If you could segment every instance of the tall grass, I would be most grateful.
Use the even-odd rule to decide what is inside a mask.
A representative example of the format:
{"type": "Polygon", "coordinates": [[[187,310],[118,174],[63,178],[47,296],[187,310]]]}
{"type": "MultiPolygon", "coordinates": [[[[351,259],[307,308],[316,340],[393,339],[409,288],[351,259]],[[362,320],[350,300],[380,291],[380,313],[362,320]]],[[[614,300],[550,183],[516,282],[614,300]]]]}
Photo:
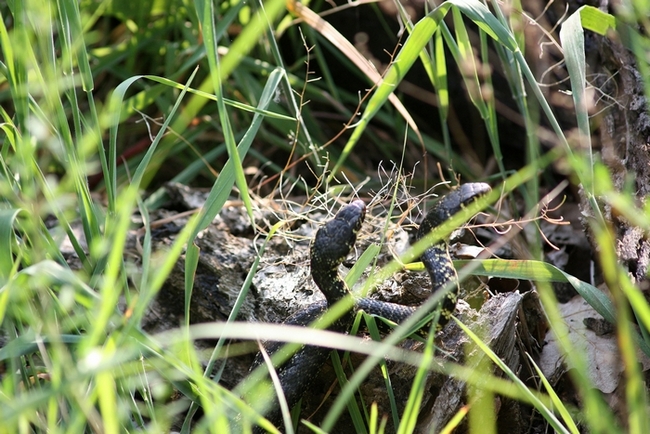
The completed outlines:
{"type": "MultiPolygon", "coordinates": [[[[256,403],[244,403],[245,384],[230,392],[209,377],[225,339],[274,338],[280,332],[294,343],[327,342],[336,349],[365,352],[369,357],[346,381],[319,429],[329,433],[348,407],[358,431],[382,432],[376,408],[355,408],[354,393],[369,371],[386,357],[419,367],[404,414],[392,407],[393,424],[401,433],[413,432],[427,370],[438,369],[493,397],[495,393],[528,403],[558,432],[575,432],[581,423],[591,432],[629,432],[648,433],[647,398],[635,348],[650,353],[646,334],[633,328],[629,306],[638,322],[650,330],[650,308],[615,257],[615,237],[600,208],[605,201],[642,229],[650,228],[647,210],[636,205],[632,194],[615,190],[609,172],[589,146],[583,28],[605,35],[625,25],[593,8],[585,7],[566,20],[560,35],[569,74],[582,147],[573,149],[522,51],[526,37],[520,24],[527,19],[516,1],[506,10],[497,2],[449,0],[414,22],[400,9],[406,36],[383,76],[332,26],[325,25],[311,4],[273,0],[264,3],[166,0],[158,2],[22,0],[0,5],[0,138],[0,343],[2,432],[169,431],[174,422],[182,421],[182,431],[217,432],[248,430],[254,423],[277,432],[257,411],[256,403]],[[516,190],[526,199],[527,211],[539,202],[539,172],[561,160],[574,180],[583,186],[593,215],[592,226],[611,300],[596,288],[539,261],[474,261],[462,272],[534,280],[556,336],[564,336],[566,328],[548,281],[567,281],[608,321],[616,322],[625,376],[626,415],[615,415],[594,388],[583,356],[560,338],[583,406],[567,410],[547,381],[544,393],[529,388],[468,329],[467,334],[491,361],[480,380],[469,368],[447,362],[434,365],[431,340],[421,355],[395,346],[441,297],[430,299],[416,315],[380,342],[359,346],[360,339],[317,330],[233,324],[236,308],[228,322],[190,326],[189,306],[199,254],[193,238],[209,225],[231,195],[240,196],[252,221],[252,195],[242,161],[268,168],[275,195],[289,185],[328,199],[343,177],[362,179],[367,168],[354,156],[363,137],[384,159],[397,161],[408,151],[424,149],[469,180],[471,168],[452,150],[447,121],[450,107],[448,76],[453,71],[444,54],[448,53],[462,75],[468,96],[483,121],[497,165],[494,191],[366,280],[363,291],[369,291],[454,228],[463,219],[516,190]],[[188,223],[163,255],[153,249],[149,212],[164,203],[163,181],[211,186],[206,204],[188,223]],[[526,165],[515,173],[505,168],[491,77],[482,72],[492,49],[497,55],[526,128],[526,165]],[[185,255],[185,325],[155,337],[141,329],[142,318],[181,255],[185,255]],[[425,134],[396,95],[398,86],[415,62],[421,62],[436,94],[442,128],[441,142],[425,134]],[[365,97],[337,88],[323,54],[324,47],[337,53],[352,73],[364,79],[373,90],[365,97]],[[296,36],[294,18],[302,21],[305,56],[289,66],[277,43],[280,30],[296,36]],[[126,240],[136,212],[141,217],[144,233],[138,271],[126,260],[126,240]],[[534,113],[541,113],[555,136],[556,148],[546,153],[540,147],[534,113]],[[307,100],[349,122],[333,135],[307,100]],[[208,338],[220,341],[209,361],[197,353],[192,342],[208,338]],[[287,164],[272,161],[262,149],[269,143],[292,158],[287,164]],[[387,145],[373,125],[393,133],[403,149],[387,145]],[[324,82],[312,80],[302,61],[320,65],[324,82]],[[314,177],[301,179],[308,171],[294,170],[294,161],[304,161],[314,177]],[[342,133],[342,146],[329,145],[336,133],[342,133]],[[169,399],[177,390],[185,400],[169,399]],[[472,34],[478,34],[478,46],[471,44],[472,34]],[[193,417],[201,407],[204,418],[193,417]]],[[[632,51],[639,54],[639,68],[647,71],[647,59],[641,57],[648,38],[625,26],[632,51]]],[[[356,279],[379,252],[375,245],[359,262],[356,279]]],[[[475,405],[470,421],[493,411],[492,405],[475,405]]],[[[243,286],[238,304],[245,298],[259,258],[243,286]]],[[[539,259],[540,239],[530,239],[532,257],[539,259]]],[[[496,432],[496,426],[470,426],[473,432],[496,432]]],[[[281,221],[267,236],[268,242],[282,226],[281,221]]]]}

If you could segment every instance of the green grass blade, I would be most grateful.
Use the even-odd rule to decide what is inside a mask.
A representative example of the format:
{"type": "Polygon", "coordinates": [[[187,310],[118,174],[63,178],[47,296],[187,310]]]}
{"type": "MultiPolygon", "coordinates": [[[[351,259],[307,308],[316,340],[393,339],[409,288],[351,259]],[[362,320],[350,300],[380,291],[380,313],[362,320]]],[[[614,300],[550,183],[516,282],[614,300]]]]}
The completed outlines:
{"type": "MultiPolygon", "coordinates": [[[[576,114],[577,123],[580,134],[581,148],[588,149],[591,168],[593,168],[594,163],[593,156],[591,149],[591,138],[589,122],[588,103],[586,96],[586,65],[584,41],[584,34],[581,23],[580,9],[567,18],[567,19],[562,25],[560,32],[560,38],[562,45],[567,68],[569,75],[576,114]]],[[[584,174],[581,180],[585,183],[585,187],[593,194],[593,185],[591,181],[593,178],[593,170],[586,180],[584,174]]]]}
{"type": "Polygon", "coordinates": [[[428,42],[451,6],[450,1],[442,4],[416,24],[394,61],[386,72],[383,80],[377,87],[369,101],[360,119],[343,149],[341,157],[337,161],[327,179],[327,183],[331,182],[345,160],[344,156],[349,154],[361,137],[369,123],[397,87],[420,54],[420,52],[428,42]]]}
{"type": "Polygon", "coordinates": [[[470,99],[479,112],[483,119],[487,120],[489,116],[488,109],[484,98],[481,93],[481,85],[478,74],[478,69],[475,60],[472,44],[460,11],[458,8],[452,8],[452,13],[459,57],[456,61],[460,67],[461,73],[465,82],[468,94],[470,99]]]}
{"type": "MultiPolygon", "coordinates": [[[[217,52],[217,35],[215,32],[215,11],[211,0],[196,0],[197,8],[197,14],[202,24],[204,39],[204,43],[208,59],[213,88],[216,92],[218,113],[225,142],[229,157],[229,161],[232,161],[232,167],[236,184],[247,211],[252,224],[254,224],[251,201],[240,157],[237,148],[227,110],[223,98],[222,73],[220,69],[220,63],[219,56],[217,52]]],[[[229,74],[223,74],[224,77],[229,74]]]]}
{"type": "MultiPolygon", "coordinates": [[[[256,13],[228,49],[222,59],[219,72],[222,80],[228,77],[239,64],[243,61],[254,45],[265,31],[269,23],[284,11],[284,0],[272,0],[264,4],[260,13],[256,13]]],[[[170,129],[180,134],[184,133],[190,124],[204,107],[208,100],[196,95],[189,99],[179,115],[171,125],[170,129]]],[[[146,175],[141,186],[146,187],[153,175],[167,158],[175,140],[172,135],[163,139],[157,158],[150,164],[146,175]]],[[[213,80],[211,76],[204,79],[197,88],[198,91],[210,94],[214,92],[213,80]]],[[[203,1],[197,0],[195,4],[195,11],[203,17],[203,1]]],[[[219,24],[220,28],[227,28],[227,24],[222,20],[219,24]]],[[[229,16],[234,19],[235,15],[229,16]]]]}
{"type": "Polygon", "coordinates": [[[440,30],[439,30],[434,33],[435,47],[435,65],[433,77],[434,77],[433,83],[437,92],[437,96],[439,104],[440,115],[442,123],[446,123],[448,115],[450,103],[448,82],[447,78],[448,74],[442,34],[440,30]]]}
{"type": "Polygon", "coordinates": [[[588,374],[589,370],[584,354],[574,349],[569,337],[569,330],[558,308],[558,302],[550,285],[544,282],[538,282],[538,291],[552,330],[563,353],[566,357],[566,363],[573,368],[569,373],[583,400],[581,407],[585,415],[599,414],[598,418],[587,417],[583,420],[588,426],[590,432],[599,433],[610,433],[621,432],[610,409],[594,386],[588,374]]]}
{"type": "Polygon", "coordinates": [[[28,23],[25,21],[28,15],[26,2],[15,2],[13,10],[13,17],[14,22],[12,34],[10,36],[5,25],[6,19],[0,12],[0,48],[3,54],[3,61],[8,73],[6,77],[8,82],[16,117],[15,124],[22,133],[26,132],[27,128],[27,120],[29,111],[28,106],[28,81],[26,64],[31,45],[28,34],[28,23]],[[20,51],[13,50],[18,47],[23,47],[20,51]]]}
{"type": "Polygon", "coordinates": [[[411,389],[403,414],[402,419],[396,434],[406,434],[414,432],[416,425],[426,387],[428,368],[433,362],[435,349],[434,340],[435,333],[433,332],[428,336],[426,345],[424,349],[422,362],[418,368],[411,389]]]}
{"type": "MultiPolygon", "coordinates": [[[[134,174],[132,183],[122,194],[113,213],[108,214],[106,224],[106,241],[111,240],[112,246],[104,245],[102,255],[106,253],[107,260],[100,292],[103,301],[97,309],[91,335],[85,343],[86,350],[102,341],[101,336],[109,329],[108,324],[117,304],[121,290],[116,289],[124,287],[117,284],[119,275],[123,272],[123,259],[122,255],[133,208],[139,194],[139,188],[147,166],[180,104],[185,94],[184,90],[179,96],[175,104],[134,174]]],[[[111,103],[108,109],[109,116],[114,121],[110,124],[111,136],[111,143],[115,146],[121,103],[129,86],[141,77],[136,76],[121,83],[115,90],[111,96],[111,103]]],[[[151,285],[155,288],[156,284],[163,286],[161,281],[154,281],[151,285]]],[[[163,273],[157,273],[156,279],[164,278],[163,273]]],[[[190,83],[197,71],[189,77],[190,83]]],[[[117,164],[112,160],[113,170],[117,164]]],[[[155,295],[155,291],[151,291],[151,296],[155,295]]],[[[143,309],[147,306],[143,303],[143,309]]]]}
{"type": "MultiPolygon", "coordinates": [[[[356,399],[352,399],[347,402],[347,408],[354,425],[356,433],[363,434],[368,434],[363,420],[363,416],[356,399]]],[[[347,377],[342,365],[341,359],[337,351],[332,351],[331,355],[336,376],[340,386],[344,388],[348,381],[347,377]]]]}
{"type": "Polygon", "coordinates": [[[580,432],[568,410],[549,382],[546,378],[541,370],[530,355],[526,354],[531,364],[534,368],[546,391],[549,395],[555,408],[561,417],[571,434],[579,434],[580,432]]]}
{"type": "Polygon", "coordinates": [[[174,105],[161,126],[159,133],[155,137],[137,168],[133,176],[133,179],[130,185],[131,188],[139,188],[147,168],[152,159],[158,145],[161,141],[171,121],[180,107],[182,101],[186,93],[198,70],[197,68],[190,76],[185,86],[181,92],[174,105]]]}
{"type": "Polygon", "coordinates": [[[610,30],[616,30],[616,17],[593,6],[583,6],[575,12],[579,12],[581,24],[583,28],[597,33],[603,36],[606,36],[610,30]]]}
{"type": "MultiPolygon", "coordinates": [[[[197,233],[207,227],[218,213],[229,196],[231,189],[235,182],[234,163],[230,158],[223,168],[219,176],[215,182],[203,208],[202,213],[201,222],[198,228],[197,233]]],[[[277,88],[284,73],[282,69],[276,69],[270,75],[259,102],[258,107],[267,107],[273,99],[277,88]]],[[[248,151],[261,125],[262,117],[256,113],[248,130],[238,145],[239,159],[243,158],[248,151]]]]}
{"type": "Polygon", "coordinates": [[[92,74],[85,45],[81,22],[78,2],[74,0],[60,0],[57,2],[59,9],[59,15],[61,22],[61,26],[65,31],[61,33],[65,40],[65,45],[68,52],[67,66],[71,68],[65,72],[74,74],[74,67],[78,67],[81,77],[82,88],[86,92],[91,92],[94,88],[92,74]]]}
{"type": "MultiPolygon", "coordinates": [[[[396,427],[400,425],[400,419],[396,400],[386,360],[381,359],[379,362],[378,366],[383,377],[387,395],[390,405],[391,415],[393,419],[393,425],[396,427]]],[[[373,340],[378,342],[381,341],[381,335],[375,317],[364,312],[359,312],[366,324],[370,336],[373,340]]],[[[369,426],[370,424],[370,415],[365,405],[364,407],[364,412],[369,426]]],[[[354,327],[353,330],[355,335],[356,335],[358,327],[354,327]]],[[[362,404],[365,404],[363,398],[361,397],[362,404]]],[[[343,382],[340,387],[344,387],[343,382]]]]}
{"type": "MultiPolygon", "coordinates": [[[[247,112],[262,115],[270,118],[288,121],[296,121],[295,117],[288,116],[284,114],[258,107],[254,107],[248,104],[226,98],[222,98],[225,105],[247,112]]],[[[170,87],[180,90],[184,90],[185,86],[177,82],[164,77],[149,75],[145,75],[142,77],[162,84],[164,88],[170,87]]],[[[138,100],[142,99],[142,95],[139,94],[126,100],[124,110],[127,115],[131,115],[135,113],[134,108],[141,109],[144,107],[138,106],[133,106],[134,100],[138,100]]],[[[219,98],[212,94],[194,88],[188,87],[186,92],[217,102],[219,98]]]]}
{"type": "Polygon", "coordinates": [[[490,13],[486,6],[479,2],[468,0],[449,0],[439,6],[427,15],[416,24],[394,61],[384,75],[384,79],[377,87],[369,101],[360,119],[343,149],[342,155],[336,163],[327,179],[330,183],[343,163],[345,155],[349,154],[360,139],[370,121],[384,104],[419,56],[421,51],[428,43],[444,17],[452,6],[456,8],[473,21],[487,34],[511,51],[519,50],[511,33],[490,13]]]}
{"type": "MultiPolygon", "coordinates": [[[[0,251],[5,253],[0,254],[0,287],[4,286],[11,275],[18,270],[14,262],[14,241],[15,243],[14,226],[15,222],[22,209],[0,209],[0,251]]],[[[0,325],[2,322],[2,311],[0,311],[0,325]]]]}
{"type": "Polygon", "coordinates": [[[286,12],[285,6],[286,4],[285,0],[271,0],[264,2],[259,2],[258,6],[259,8],[237,38],[232,44],[221,62],[220,74],[223,80],[230,75],[240,63],[244,55],[249,52],[271,25],[283,12],[286,12]]]}
{"type": "Polygon", "coordinates": [[[478,261],[469,260],[453,261],[461,267],[473,264],[472,273],[476,275],[529,280],[540,282],[563,282],[570,283],[583,298],[600,314],[609,322],[615,323],[615,310],[611,300],[596,287],[580,280],[546,262],[530,260],[508,260],[493,259],[478,261]]]}
{"type": "MultiPolygon", "coordinates": [[[[120,432],[119,423],[117,419],[118,415],[116,385],[112,371],[108,370],[103,370],[98,373],[95,378],[97,385],[96,392],[97,390],[99,408],[102,415],[103,428],[103,432],[109,434],[117,434],[120,432]]],[[[110,338],[103,349],[104,357],[109,358],[113,356],[116,349],[115,342],[110,338]]]]}
{"type": "Polygon", "coordinates": [[[628,271],[618,262],[615,234],[608,224],[592,224],[595,241],[599,247],[598,253],[602,264],[604,279],[611,292],[617,308],[617,317],[616,332],[622,361],[624,367],[626,404],[627,408],[627,420],[630,433],[641,434],[650,431],[648,416],[647,394],[641,370],[641,364],[638,358],[636,345],[647,342],[640,340],[633,324],[631,312],[627,305],[629,301],[625,294],[634,286],[630,283],[626,284],[628,271]],[[622,290],[622,286],[628,286],[628,291],[622,290]]]}
{"type": "MultiPolygon", "coordinates": [[[[119,84],[111,95],[102,123],[104,127],[108,127],[110,132],[108,157],[109,165],[109,173],[104,176],[107,184],[111,184],[112,191],[117,191],[117,138],[124,98],[127,91],[135,82],[146,76],[133,76],[119,84]]],[[[156,136],[151,144],[134,174],[132,183],[136,188],[140,188],[145,173],[152,159],[154,152],[165,135],[170,123],[179,107],[183,97],[197,72],[196,68],[191,75],[188,82],[184,87],[179,98],[163,123],[159,132],[156,136]]],[[[109,211],[114,211],[115,203],[111,203],[109,198],[109,211]]]]}
{"type": "Polygon", "coordinates": [[[557,432],[569,434],[567,430],[555,416],[551,409],[538,399],[523,382],[487,345],[471,330],[461,322],[454,318],[456,322],[461,328],[480,349],[486,355],[490,358],[494,364],[498,366],[519,389],[522,393],[526,394],[535,407],[557,432]]]}
{"type": "MultiPolygon", "coordinates": [[[[230,158],[224,166],[219,176],[215,182],[210,192],[200,215],[198,224],[191,237],[192,241],[200,231],[206,228],[220,211],[223,205],[228,198],[231,190],[235,182],[234,163],[230,158]]],[[[283,69],[276,69],[271,73],[260,98],[258,107],[264,109],[271,103],[275,94],[276,90],[284,75],[283,69]]],[[[240,158],[246,155],[260,126],[263,119],[262,115],[256,113],[247,132],[241,140],[237,148],[240,158]]],[[[186,310],[189,305],[188,298],[191,294],[192,290],[193,280],[187,280],[185,288],[186,294],[186,310]]],[[[192,276],[194,273],[194,264],[195,260],[191,261],[186,261],[186,276],[192,276]]],[[[193,404],[188,414],[190,416],[198,409],[193,404]]],[[[190,419],[186,418],[184,426],[189,427],[190,419]]],[[[243,288],[244,294],[247,288],[243,288]]]]}

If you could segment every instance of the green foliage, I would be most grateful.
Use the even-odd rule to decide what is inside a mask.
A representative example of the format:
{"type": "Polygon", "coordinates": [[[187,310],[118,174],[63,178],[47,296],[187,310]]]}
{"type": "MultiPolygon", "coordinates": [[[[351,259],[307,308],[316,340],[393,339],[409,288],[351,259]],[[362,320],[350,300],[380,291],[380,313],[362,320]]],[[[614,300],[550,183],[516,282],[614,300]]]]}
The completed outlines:
{"type": "MultiPolygon", "coordinates": [[[[420,354],[397,347],[445,294],[436,294],[383,341],[360,344],[361,339],[308,328],[289,330],[279,325],[257,329],[251,324],[233,324],[265,248],[285,223],[279,221],[268,234],[227,322],[190,326],[189,306],[200,252],[193,242],[236,191],[252,218],[252,193],[245,167],[264,167],[264,175],[279,178],[273,194],[291,185],[311,197],[321,193],[326,201],[339,186],[337,179],[366,177],[361,141],[377,150],[378,158],[394,162],[423,148],[467,180],[479,175],[452,149],[448,121],[451,107],[449,76],[459,70],[470,102],[480,115],[497,164],[496,189],[371,275],[359,291],[366,294],[455,228],[463,219],[494,204],[502,196],[519,190],[530,210],[538,201],[539,174],[552,164],[563,163],[571,177],[584,187],[593,213],[592,229],[600,247],[600,262],[612,299],[593,286],[538,261],[469,261],[460,273],[534,280],[556,336],[567,330],[547,281],[568,281],[606,320],[617,323],[625,381],[628,432],[648,433],[647,398],[636,348],[650,355],[649,337],[632,326],[632,318],[650,331],[650,307],[616,259],[614,234],[600,211],[605,203],[642,230],[650,230],[648,206],[637,206],[631,192],[616,190],[606,167],[591,149],[583,29],[606,35],[617,34],[636,55],[640,72],[648,71],[647,38],[631,25],[648,17],[631,7],[616,18],[591,7],[583,7],[565,20],[560,35],[575,104],[580,148],[571,147],[525,56],[521,4],[513,1],[508,17],[499,5],[469,0],[448,0],[414,23],[398,4],[406,37],[381,79],[350,43],[331,44],[341,37],[336,28],[324,26],[310,5],[281,0],[262,2],[194,0],[82,0],[13,0],[0,5],[0,389],[1,432],[168,432],[174,422],[183,421],[182,432],[221,432],[247,430],[254,424],[278,432],[257,410],[259,402],[245,402],[247,383],[230,392],[209,376],[224,356],[225,340],[288,337],[288,351],[308,342],[324,342],[335,348],[369,355],[351,374],[344,360],[334,360],[342,389],[319,428],[307,422],[314,432],[330,432],[347,408],[358,432],[380,433],[387,429],[374,404],[368,408],[353,399],[359,386],[375,366],[381,365],[389,391],[392,385],[383,359],[388,358],[419,367],[403,414],[392,398],[392,423],[400,433],[413,432],[428,370],[436,370],[468,383],[475,405],[469,417],[472,432],[496,432],[494,424],[477,429],[477,415],[490,415],[495,394],[531,404],[555,431],[575,433],[581,423],[591,432],[623,432],[615,416],[594,389],[581,354],[560,338],[583,404],[579,409],[565,407],[545,378],[543,394],[524,383],[468,328],[467,333],[485,359],[477,369],[435,359],[432,338],[420,354]],[[149,212],[164,203],[163,181],[211,187],[206,203],[164,253],[154,250],[149,212]],[[515,172],[505,168],[492,76],[484,71],[495,52],[526,130],[526,166],[515,172]],[[140,328],[143,317],[182,254],[185,259],[185,325],[153,337],[140,328]],[[423,132],[397,97],[399,85],[419,61],[436,93],[442,141],[423,132]],[[325,56],[329,52],[341,59],[348,73],[375,87],[366,99],[339,87],[325,56]],[[134,212],[140,216],[143,235],[138,268],[127,259],[127,234],[134,229],[134,212]],[[559,146],[544,154],[538,139],[536,113],[542,113],[559,146]],[[280,33],[305,50],[287,60],[277,41],[280,33]],[[215,351],[208,358],[194,350],[194,339],[217,339],[215,351]],[[318,65],[324,80],[316,81],[305,71],[305,62],[318,65]],[[323,118],[324,111],[344,121],[334,131],[323,118]],[[268,146],[288,156],[286,165],[264,152],[268,146]],[[80,263],[72,267],[63,244],[69,243],[80,263]],[[289,166],[298,159],[309,169],[295,172],[289,166]],[[340,132],[343,136],[337,147],[325,145],[340,132]],[[291,12],[304,21],[298,33],[291,12]],[[193,417],[202,406],[204,418],[193,417]],[[176,390],[184,398],[170,400],[176,390]]],[[[379,254],[379,245],[372,244],[348,276],[348,283],[356,282],[379,254]]],[[[333,309],[324,320],[332,322],[341,309],[333,309]]],[[[540,240],[529,240],[534,257],[540,240]]],[[[372,337],[381,338],[368,320],[372,337]]],[[[466,417],[461,412],[449,429],[466,417]]]]}

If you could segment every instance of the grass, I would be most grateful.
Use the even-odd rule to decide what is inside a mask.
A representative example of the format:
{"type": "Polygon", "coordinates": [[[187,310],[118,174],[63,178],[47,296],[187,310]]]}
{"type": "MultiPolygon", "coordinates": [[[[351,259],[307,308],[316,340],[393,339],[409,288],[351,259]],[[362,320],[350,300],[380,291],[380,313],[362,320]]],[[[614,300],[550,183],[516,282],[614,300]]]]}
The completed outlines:
{"type": "MultiPolygon", "coordinates": [[[[583,29],[609,35],[621,35],[645,72],[647,37],[629,25],[646,19],[644,11],[629,9],[616,18],[587,6],[568,16],[560,33],[578,128],[574,147],[525,55],[527,17],[515,1],[508,10],[471,0],[449,0],[414,22],[400,9],[404,36],[386,71],[379,73],[336,28],[316,13],[323,5],[276,0],[263,3],[166,0],[157,2],[24,0],[0,5],[0,199],[0,296],[1,432],[162,432],[184,419],[182,432],[225,432],[249,429],[252,423],[276,431],[243,397],[245,384],[230,392],[207,375],[222,357],[225,340],[289,336],[292,343],[326,342],[343,351],[361,351],[369,356],[346,381],[317,431],[329,432],[348,408],[358,432],[384,432],[376,406],[360,407],[351,399],[372,368],[388,357],[419,368],[404,412],[391,408],[392,423],[400,433],[413,432],[428,370],[436,369],[469,384],[474,403],[459,414],[455,424],[468,417],[471,432],[497,432],[491,401],[495,393],[531,404],[554,430],[564,432],[649,432],[646,396],[637,348],[649,355],[650,307],[616,257],[613,226],[603,215],[604,203],[643,231],[650,229],[648,207],[638,205],[633,191],[616,189],[609,170],[592,149],[583,29]],[[578,409],[564,406],[547,380],[541,393],[519,379],[468,329],[467,334],[491,363],[477,376],[470,367],[447,362],[433,363],[432,341],[422,353],[405,351],[396,346],[437,301],[430,299],[419,313],[380,342],[360,344],[361,338],[306,328],[288,331],[278,324],[261,331],[252,324],[233,324],[237,307],[227,322],[189,326],[189,304],[200,251],[193,241],[212,221],[232,195],[239,197],[253,220],[253,203],[258,196],[304,195],[311,203],[359,193],[351,188],[376,170],[366,163],[369,148],[376,160],[399,161],[403,171],[422,160],[426,172],[432,172],[426,152],[442,163],[440,172],[467,180],[490,177],[495,192],[374,273],[363,285],[366,292],[388,278],[468,216],[515,192],[525,199],[526,213],[539,203],[542,174],[552,165],[560,166],[574,183],[582,185],[589,206],[591,230],[600,247],[599,260],[611,298],[587,283],[535,260],[471,262],[462,272],[534,280],[556,336],[567,334],[549,281],[568,281],[606,320],[616,323],[624,375],[625,413],[615,415],[592,385],[583,355],[559,338],[582,403],[578,409]],[[479,175],[452,148],[450,75],[460,76],[469,102],[481,119],[496,169],[479,175]],[[154,248],[150,214],[165,202],[164,181],[211,188],[205,206],[190,220],[164,254],[154,248]],[[154,336],[141,329],[142,318],[180,257],[184,256],[186,324],[154,336]],[[515,172],[506,166],[492,75],[484,68],[498,61],[525,129],[525,164],[515,172]],[[441,139],[435,139],[401,101],[399,84],[418,63],[435,91],[441,139]],[[330,51],[342,61],[347,74],[365,82],[373,90],[365,96],[340,88],[325,56],[330,51]],[[134,213],[141,215],[144,232],[138,268],[124,254],[134,213]],[[539,124],[549,125],[555,147],[548,152],[540,147],[539,124]],[[219,341],[210,357],[196,351],[193,341],[208,338],[219,341]],[[287,59],[277,42],[283,31],[297,58],[287,59]],[[79,261],[72,267],[61,246],[68,239],[79,261]],[[257,167],[265,183],[254,186],[247,168],[257,167]],[[323,80],[308,73],[317,66],[323,80]],[[134,137],[146,137],[143,147],[134,137]],[[184,400],[169,399],[178,392],[184,400]]],[[[527,239],[531,258],[541,259],[540,238],[527,239]]],[[[236,306],[242,305],[260,257],[249,272],[236,306]]],[[[268,232],[264,246],[285,229],[282,220],[268,232]]],[[[424,192],[432,182],[418,173],[415,184],[424,192]]],[[[375,245],[360,262],[371,265],[379,250],[375,245]]]]}

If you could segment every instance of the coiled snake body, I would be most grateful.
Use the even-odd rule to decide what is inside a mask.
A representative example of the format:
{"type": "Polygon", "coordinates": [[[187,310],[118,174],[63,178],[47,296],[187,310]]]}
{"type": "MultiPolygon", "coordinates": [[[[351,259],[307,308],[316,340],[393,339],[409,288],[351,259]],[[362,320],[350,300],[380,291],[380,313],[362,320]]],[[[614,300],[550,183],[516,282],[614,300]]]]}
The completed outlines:
{"type": "MultiPolygon", "coordinates": [[[[319,229],[311,246],[311,271],[313,280],[327,299],[314,304],[292,315],[285,320],[284,324],[305,326],[319,318],[332,305],[350,294],[344,282],[338,275],[338,267],[351,251],[356,241],[356,235],[364,221],[366,208],[363,201],[355,200],[340,210],[335,217],[319,229]]],[[[331,350],[327,348],[308,345],[303,347],[282,365],[276,368],[285,397],[290,407],[300,399],[320,370],[331,350]]],[[[417,241],[425,236],[433,229],[458,212],[472,200],[490,191],[490,187],[483,183],[466,183],[441,198],[427,215],[419,227],[416,237],[417,241]]],[[[327,329],[347,333],[358,310],[362,310],[369,314],[386,318],[396,323],[400,323],[413,313],[418,307],[408,306],[380,301],[368,298],[355,298],[353,308],[327,329]]],[[[451,282],[458,280],[445,242],[430,247],[420,256],[431,278],[432,294],[451,282]]],[[[441,304],[441,313],[438,325],[438,330],[447,323],[455,308],[459,288],[455,285],[453,289],[447,293],[441,304]]],[[[280,348],[283,344],[274,342],[267,345],[267,353],[272,354],[280,348]]],[[[252,365],[251,370],[263,363],[263,357],[259,353],[252,365]]],[[[272,420],[277,418],[279,411],[277,404],[268,418],[272,420]]]]}

